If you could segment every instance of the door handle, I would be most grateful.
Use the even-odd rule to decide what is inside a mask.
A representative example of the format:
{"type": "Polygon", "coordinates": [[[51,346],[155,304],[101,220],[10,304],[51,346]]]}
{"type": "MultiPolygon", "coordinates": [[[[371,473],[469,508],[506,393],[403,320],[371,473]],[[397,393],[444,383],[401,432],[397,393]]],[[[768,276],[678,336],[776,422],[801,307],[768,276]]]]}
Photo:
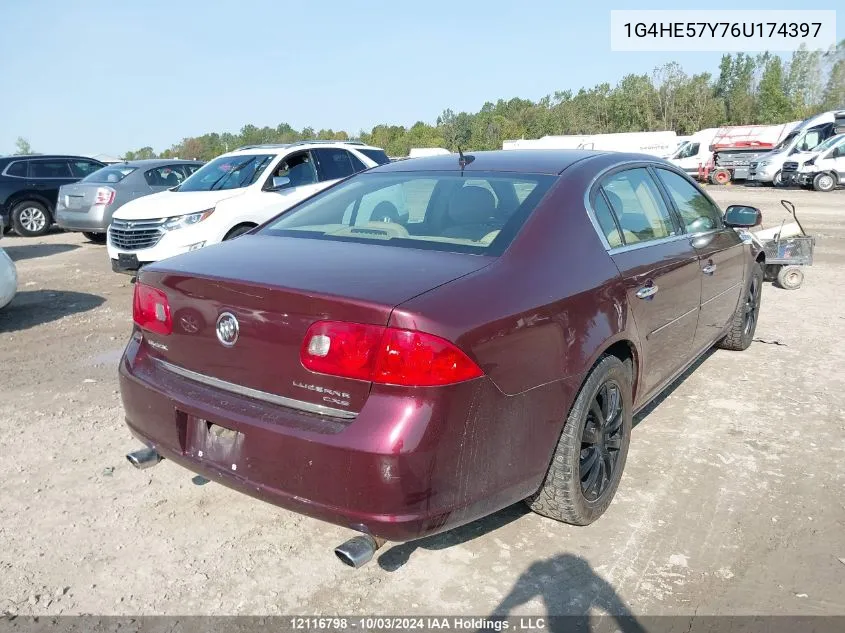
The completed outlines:
{"type": "Polygon", "coordinates": [[[642,287],[636,292],[636,296],[641,299],[647,299],[654,296],[658,291],[659,289],[657,285],[650,285],[642,287]]]}
{"type": "Polygon", "coordinates": [[[714,274],[717,268],[715,264],[709,264],[701,269],[704,274],[710,275],[714,274]]]}

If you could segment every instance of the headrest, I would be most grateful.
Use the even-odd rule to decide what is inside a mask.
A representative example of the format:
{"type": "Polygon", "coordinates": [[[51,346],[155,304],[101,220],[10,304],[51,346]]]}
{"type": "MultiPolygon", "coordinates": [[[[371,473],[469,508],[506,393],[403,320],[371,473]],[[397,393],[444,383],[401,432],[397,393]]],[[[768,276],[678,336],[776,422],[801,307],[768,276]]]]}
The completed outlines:
{"type": "Polygon", "coordinates": [[[496,205],[494,196],[489,190],[479,186],[464,186],[452,194],[449,204],[448,213],[450,219],[456,224],[483,224],[495,219],[496,211],[496,205]]]}
{"type": "Polygon", "coordinates": [[[395,205],[388,201],[382,201],[375,206],[370,216],[370,222],[382,222],[397,223],[401,222],[400,215],[395,205]]]}

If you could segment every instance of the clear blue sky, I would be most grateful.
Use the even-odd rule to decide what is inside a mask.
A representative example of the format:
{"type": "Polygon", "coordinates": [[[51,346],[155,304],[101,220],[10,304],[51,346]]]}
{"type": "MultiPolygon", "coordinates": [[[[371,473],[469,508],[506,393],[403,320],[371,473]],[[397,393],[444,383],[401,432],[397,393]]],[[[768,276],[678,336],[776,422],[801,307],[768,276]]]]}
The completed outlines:
{"type": "MultiPolygon", "coordinates": [[[[628,8],[681,9],[677,2],[574,2],[562,0],[371,1],[195,0],[0,0],[0,154],[12,152],[18,135],[28,138],[35,152],[115,153],[150,145],[159,152],[185,137],[212,131],[237,131],[245,124],[345,129],[354,133],[379,123],[412,124],[418,120],[433,122],[443,109],[477,111],[484,102],[516,96],[537,99],[556,90],[587,88],[605,80],[612,84],[629,72],[648,73],[657,65],[676,59],[687,72],[717,71],[720,53],[612,53],[609,42],[610,10],[628,8]]],[[[708,8],[777,9],[797,8],[795,2],[782,0],[729,2],[713,1],[708,8]]],[[[843,38],[845,14],[841,0],[818,0],[806,9],[838,9],[838,40],[843,38]]]]}

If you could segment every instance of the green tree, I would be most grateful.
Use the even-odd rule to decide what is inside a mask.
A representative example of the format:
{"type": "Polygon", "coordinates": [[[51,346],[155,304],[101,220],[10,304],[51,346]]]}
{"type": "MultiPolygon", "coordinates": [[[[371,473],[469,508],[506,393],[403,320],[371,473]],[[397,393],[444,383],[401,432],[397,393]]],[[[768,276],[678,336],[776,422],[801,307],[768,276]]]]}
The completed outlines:
{"type": "Polygon", "coordinates": [[[27,138],[21,137],[17,137],[15,145],[16,149],[15,154],[27,155],[34,153],[29,142],[27,138]]]}
{"type": "Polygon", "coordinates": [[[785,89],[784,80],[783,64],[781,58],[777,56],[772,56],[764,61],[764,69],[757,89],[757,115],[756,120],[760,123],[771,124],[784,122],[789,120],[793,117],[790,101],[785,89]]]}
{"type": "Polygon", "coordinates": [[[814,112],[819,108],[822,98],[822,55],[820,51],[807,51],[804,45],[798,50],[794,51],[786,71],[784,86],[794,116],[799,119],[804,119],[814,112]]]}
{"type": "Polygon", "coordinates": [[[829,67],[828,78],[824,90],[822,100],[822,110],[845,108],[845,40],[841,40],[835,49],[828,52],[825,56],[825,61],[829,67]]]}

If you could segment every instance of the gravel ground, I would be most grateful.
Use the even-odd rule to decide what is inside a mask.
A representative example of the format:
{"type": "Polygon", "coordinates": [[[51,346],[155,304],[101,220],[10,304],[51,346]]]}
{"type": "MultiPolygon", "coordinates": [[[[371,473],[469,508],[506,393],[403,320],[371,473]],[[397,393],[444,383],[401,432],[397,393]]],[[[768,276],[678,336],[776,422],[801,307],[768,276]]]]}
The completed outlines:
{"type": "Polygon", "coordinates": [[[116,363],[130,330],[132,289],[129,279],[111,272],[104,247],[86,242],[79,234],[56,233],[35,240],[6,236],[0,243],[19,266],[19,294],[0,315],[0,591],[0,611],[18,614],[468,614],[582,614],[593,608],[638,614],[845,614],[845,467],[845,348],[831,343],[832,333],[845,325],[845,193],[786,192],[737,186],[710,189],[721,204],[745,202],[761,207],[768,226],[786,217],[776,200],[793,198],[807,229],[818,237],[815,266],[807,270],[805,285],[795,292],[765,286],[757,339],[745,353],[710,353],[657,404],[639,417],[619,494],[604,518],[586,529],[562,525],[513,507],[461,529],[414,543],[386,546],[373,563],[356,572],[338,564],[331,549],[350,532],[245,497],[218,485],[194,486],[190,473],[166,461],[147,471],[132,470],[123,455],[137,446],[124,427],[116,377],[116,363]]]}

